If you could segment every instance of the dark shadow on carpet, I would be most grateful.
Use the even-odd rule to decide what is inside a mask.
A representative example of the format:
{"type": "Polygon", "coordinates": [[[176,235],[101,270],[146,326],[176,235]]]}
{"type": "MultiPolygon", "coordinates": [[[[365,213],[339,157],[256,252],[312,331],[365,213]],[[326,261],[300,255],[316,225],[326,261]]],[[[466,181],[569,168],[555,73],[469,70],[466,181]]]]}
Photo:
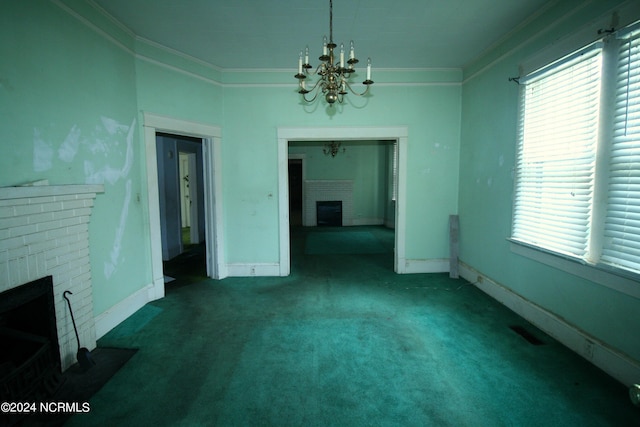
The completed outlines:
{"type": "MultiPolygon", "coordinates": [[[[137,351],[137,349],[133,349],[98,347],[91,352],[91,357],[96,362],[94,366],[85,371],[76,363],[62,374],[63,382],[48,402],[78,402],[81,409],[83,402],[88,402],[91,397],[103,387],[120,368],[124,366],[137,351]]],[[[20,426],[61,426],[71,417],[71,413],[58,413],[56,414],[36,414],[17,420],[12,420],[10,424],[20,426]]]]}

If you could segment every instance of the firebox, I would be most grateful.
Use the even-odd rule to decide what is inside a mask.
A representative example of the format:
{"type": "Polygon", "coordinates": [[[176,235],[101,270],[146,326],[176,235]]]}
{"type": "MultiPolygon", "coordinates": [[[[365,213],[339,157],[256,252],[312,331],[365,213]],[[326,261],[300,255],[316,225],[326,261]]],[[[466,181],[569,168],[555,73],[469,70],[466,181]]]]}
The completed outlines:
{"type": "Polygon", "coordinates": [[[342,201],[316,201],[316,210],[317,226],[342,226],[342,201]]]}
{"type": "Polygon", "coordinates": [[[53,281],[51,275],[0,293],[0,401],[34,401],[50,397],[57,389],[61,380],[60,361],[53,289],[53,281]]]}

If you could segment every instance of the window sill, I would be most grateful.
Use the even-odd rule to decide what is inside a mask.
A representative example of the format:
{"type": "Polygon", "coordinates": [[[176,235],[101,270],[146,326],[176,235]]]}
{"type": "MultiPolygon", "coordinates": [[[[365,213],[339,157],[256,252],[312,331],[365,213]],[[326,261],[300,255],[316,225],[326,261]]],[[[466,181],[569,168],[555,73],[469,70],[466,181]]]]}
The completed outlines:
{"type": "Polygon", "coordinates": [[[586,264],[580,261],[525,244],[516,240],[508,239],[511,244],[511,251],[514,253],[585,279],[617,291],[640,300],[640,283],[636,280],[616,274],[593,265],[586,264]]]}

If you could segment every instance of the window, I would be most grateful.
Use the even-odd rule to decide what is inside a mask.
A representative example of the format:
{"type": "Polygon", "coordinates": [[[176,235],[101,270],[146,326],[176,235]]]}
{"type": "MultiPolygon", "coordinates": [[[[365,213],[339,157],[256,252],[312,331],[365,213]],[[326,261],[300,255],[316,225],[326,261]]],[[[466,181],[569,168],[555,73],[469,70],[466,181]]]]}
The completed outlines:
{"type": "Polygon", "coordinates": [[[640,32],[637,25],[604,40],[590,45],[522,78],[520,96],[520,115],[517,155],[512,240],[607,269],[636,275],[640,273],[640,32]]]}

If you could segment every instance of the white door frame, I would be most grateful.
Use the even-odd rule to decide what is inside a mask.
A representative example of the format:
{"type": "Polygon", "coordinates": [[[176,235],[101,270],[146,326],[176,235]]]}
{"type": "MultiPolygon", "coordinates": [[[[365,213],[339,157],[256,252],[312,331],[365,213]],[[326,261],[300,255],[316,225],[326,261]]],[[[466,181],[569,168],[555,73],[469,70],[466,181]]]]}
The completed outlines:
{"type": "Polygon", "coordinates": [[[406,239],[406,192],[408,127],[358,127],[310,128],[306,127],[292,128],[282,127],[277,129],[278,141],[278,176],[279,200],[280,276],[290,275],[289,205],[288,182],[288,149],[289,141],[374,140],[390,140],[398,143],[398,185],[395,218],[395,238],[394,269],[395,273],[406,273],[405,243],[406,239]]]}
{"type": "Polygon", "coordinates": [[[221,131],[218,127],[166,117],[144,112],[144,133],[148,200],[149,230],[151,249],[153,299],[163,298],[164,294],[164,278],[162,262],[162,249],[160,225],[159,191],[158,180],[156,142],[156,132],[163,132],[202,138],[205,210],[205,228],[207,275],[216,279],[225,278],[227,274],[223,256],[223,219],[222,212],[221,131]]]}

